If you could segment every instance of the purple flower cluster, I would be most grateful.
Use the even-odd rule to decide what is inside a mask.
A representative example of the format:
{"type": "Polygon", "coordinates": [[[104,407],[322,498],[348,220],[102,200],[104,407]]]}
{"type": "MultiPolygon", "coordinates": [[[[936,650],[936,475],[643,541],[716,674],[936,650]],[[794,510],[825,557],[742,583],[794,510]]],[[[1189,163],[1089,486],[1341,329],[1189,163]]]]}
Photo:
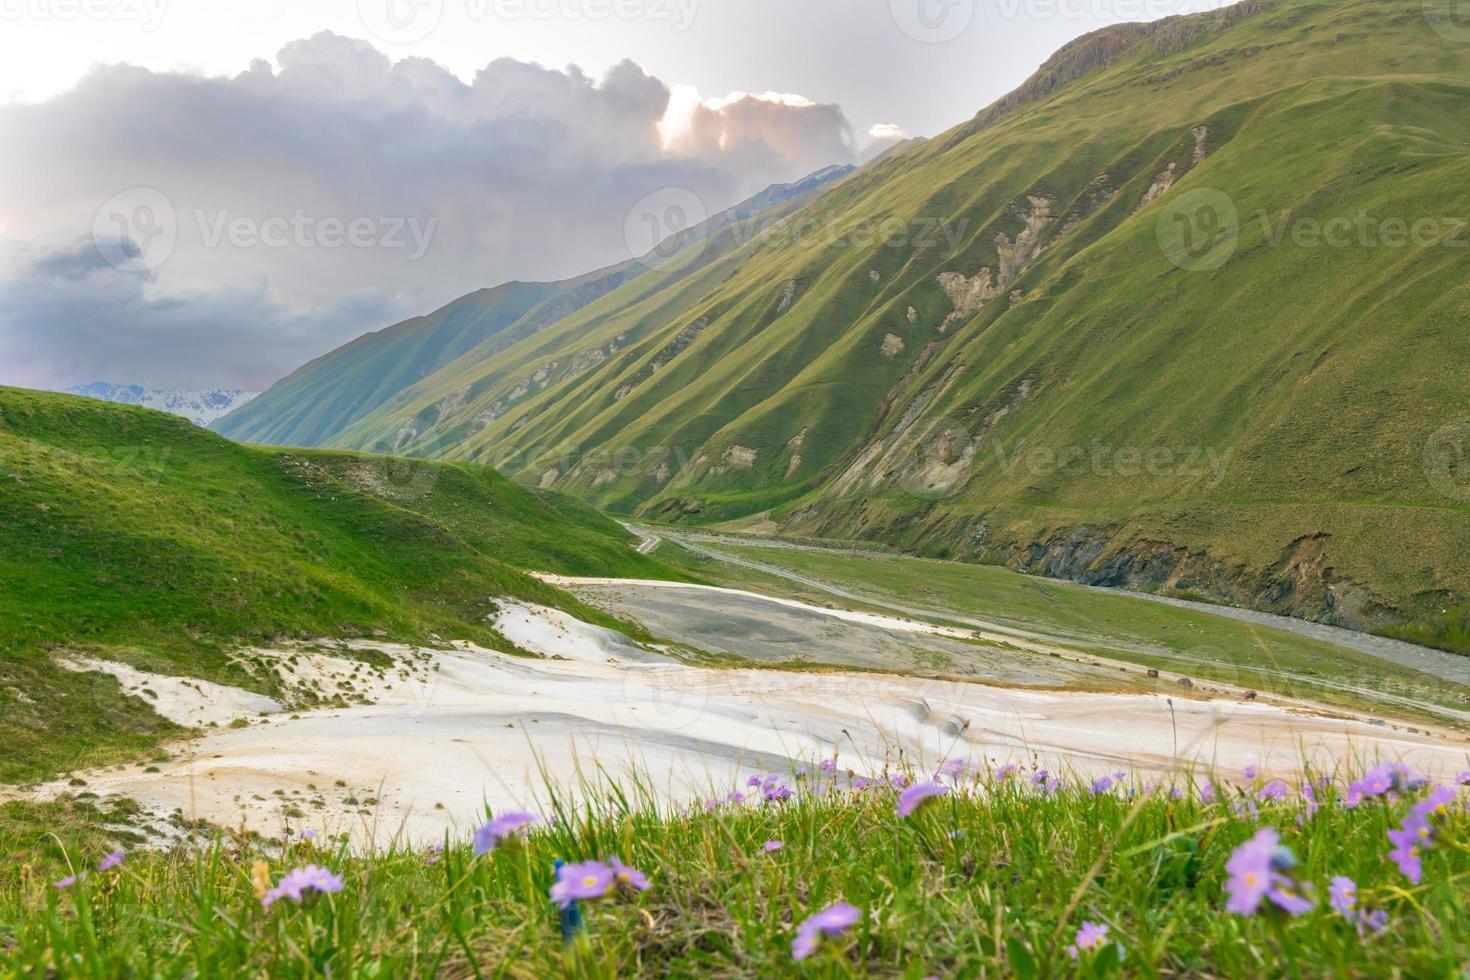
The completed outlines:
{"type": "Polygon", "coordinates": [[[1378,765],[1369,770],[1362,778],[1349,784],[1344,807],[1353,808],[1370,798],[1386,797],[1392,800],[1404,795],[1426,782],[1424,778],[1416,776],[1407,766],[1395,761],[1378,765]]]}
{"type": "Polygon", "coordinates": [[[1331,907],[1356,927],[1360,935],[1371,932],[1375,933],[1384,931],[1390,922],[1387,912],[1380,910],[1373,911],[1357,908],[1357,886],[1353,880],[1345,876],[1335,876],[1331,881],[1329,892],[1331,907]]]}
{"type": "Polygon", "coordinates": [[[343,878],[313,864],[289,872],[274,888],[268,891],[261,900],[262,906],[268,908],[283,897],[300,905],[324,894],[333,894],[341,892],[344,886],[343,878]]]}
{"type": "Polygon", "coordinates": [[[1416,885],[1422,881],[1422,854],[1433,846],[1436,835],[1436,829],[1431,819],[1442,816],[1454,800],[1454,791],[1437,784],[1425,799],[1415,803],[1399,827],[1388,831],[1389,840],[1394,846],[1389,853],[1390,859],[1394,861],[1402,874],[1416,885]]]}

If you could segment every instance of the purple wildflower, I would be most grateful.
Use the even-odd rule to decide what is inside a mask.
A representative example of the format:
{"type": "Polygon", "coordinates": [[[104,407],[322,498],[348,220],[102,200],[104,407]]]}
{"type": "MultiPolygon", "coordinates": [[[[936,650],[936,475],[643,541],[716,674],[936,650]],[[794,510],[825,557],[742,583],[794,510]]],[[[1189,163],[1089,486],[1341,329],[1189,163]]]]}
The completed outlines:
{"type": "Polygon", "coordinates": [[[1411,812],[1425,818],[1445,813],[1455,799],[1454,791],[1444,786],[1436,784],[1428,796],[1423,800],[1413,805],[1411,812]]]}
{"type": "Polygon", "coordinates": [[[565,909],[574,901],[600,898],[608,894],[614,885],[615,877],[613,869],[600,861],[564,864],[557,872],[557,879],[550,889],[550,898],[565,909]]]}
{"type": "Polygon", "coordinates": [[[1226,869],[1230,876],[1225,887],[1230,896],[1226,905],[1228,911],[1242,915],[1254,914],[1272,884],[1271,858],[1279,844],[1279,837],[1272,828],[1264,828],[1248,841],[1236,848],[1227,862],[1226,869]]]}
{"type": "Polygon", "coordinates": [[[994,776],[997,781],[1004,781],[1008,779],[1019,770],[1018,765],[1009,761],[995,770],[994,776]]]}
{"type": "Polygon", "coordinates": [[[1045,784],[1051,774],[1046,769],[1042,769],[1035,772],[1030,779],[1033,786],[1041,786],[1045,784]]]}
{"type": "Polygon", "coordinates": [[[916,784],[904,790],[900,795],[897,807],[897,814],[901,819],[909,816],[930,799],[949,794],[949,788],[937,782],[925,782],[916,784]]]}
{"type": "Polygon", "coordinates": [[[909,784],[909,777],[903,773],[893,773],[888,776],[888,780],[891,786],[896,789],[901,789],[909,784]]]}
{"type": "Polygon", "coordinates": [[[429,853],[424,857],[424,864],[431,867],[437,865],[442,858],[442,853],[444,849],[444,845],[441,841],[431,846],[429,853]]]}
{"type": "Polygon", "coordinates": [[[1090,793],[1094,795],[1100,795],[1108,792],[1114,787],[1115,783],[1113,777],[1106,775],[1102,775],[1093,780],[1090,786],[1090,793]]]}
{"type": "Polygon", "coordinates": [[[1291,915],[1298,916],[1311,911],[1314,907],[1313,902],[1305,897],[1289,883],[1282,886],[1274,887],[1269,891],[1268,896],[1273,903],[1291,915]]]}
{"type": "Polygon", "coordinates": [[[1470,769],[1459,773],[1455,781],[1460,785],[1470,785],[1470,769]]]}
{"type": "Polygon", "coordinates": [[[860,910],[850,904],[839,902],[808,918],[799,925],[793,943],[792,955],[795,960],[804,960],[816,950],[822,939],[839,936],[862,918],[860,910]]]}
{"type": "Polygon", "coordinates": [[[1315,790],[1312,782],[1308,781],[1303,784],[1301,788],[1301,795],[1306,803],[1305,817],[1310,818],[1315,815],[1319,807],[1315,790]]]}
{"type": "Polygon", "coordinates": [[[1357,886],[1351,878],[1339,875],[1332,878],[1329,889],[1331,908],[1349,920],[1353,920],[1357,897],[1357,886]]]}
{"type": "Polygon", "coordinates": [[[1257,764],[1247,764],[1242,771],[1242,778],[1249,781],[1253,781],[1257,778],[1259,770],[1257,764]]]}
{"type": "Polygon", "coordinates": [[[334,875],[327,869],[314,865],[308,865],[292,871],[282,878],[280,882],[261,899],[262,907],[268,907],[284,897],[299,904],[310,900],[320,894],[333,894],[341,892],[344,886],[343,877],[334,875]]]}
{"type": "Polygon", "coordinates": [[[958,783],[968,767],[967,761],[961,758],[949,758],[942,763],[935,775],[935,779],[946,778],[958,783]]]}
{"type": "Polygon", "coordinates": [[[1268,782],[1257,792],[1256,799],[1262,802],[1273,802],[1286,798],[1291,792],[1291,786],[1281,779],[1273,779],[1268,782]]]}
{"type": "Polygon", "coordinates": [[[504,842],[538,822],[538,817],[523,811],[510,811],[488,822],[476,831],[473,840],[474,850],[477,855],[484,856],[504,842]]]}
{"type": "Polygon", "coordinates": [[[1230,877],[1225,885],[1230,897],[1226,905],[1227,911],[1242,915],[1252,915],[1258,910],[1263,899],[1269,899],[1274,905],[1292,915],[1301,915],[1314,906],[1302,893],[1300,886],[1284,873],[1296,864],[1289,849],[1281,846],[1277,831],[1268,827],[1260,830],[1249,840],[1237,847],[1225,865],[1230,877]]]}
{"type": "Polygon", "coordinates": [[[854,780],[852,785],[854,790],[859,792],[864,791],[872,784],[870,780],[864,777],[859,777],[854,780]]]}
{"type": "Polygon", "coordinates": [[[1390,795],[1400,795],[1426,781],[1423,777],[1418,777],[1406,766],[1400,763],[1392,762],[1378,765],[1369,770],[1363,778],[1349,784],[1347,798],[1344,803],[1345,808],[1354,808],[1366,799],[1390,795]]]}
{"type": "Polygon", "coordinates": [[[303,840],[315,840],[319,833],[314,829],[309,828],[301,831],[300,838],[303,840]]]}
{"type": "Polygon", "coordinates": [[[99,871],[107,871],[117,867],[124,863],[125,855],[123,851],[117,850],[107,855],[99,865],[99,871]]]}
{"type": "Polygon", "coordinates": [[[835,758],[828,758],[821,760],[819,765],[822,772],[829,775],[835,772],[837,767],[837,762],[835,758]]]}
{"type": "Polygon", "coordinates": [[[745,785],[749,788],[759,788],[762,784],[762,777],[758,775],[752,775],[747,780],[745,785]]]}
{"type": "Polygon", "coordinates": [[[1383,910],[1363,910],[1359,915],[1357,923],[1359,933],[1369,932],[1376,933],[1384,931],[1389,926],[1389,914],[1383,910]]]}
{"type": "Polygon", "coordinates": [[[784,848],[784,842],[777,840],[768,840],[763,844],[761,849],[763,853],[770,853],[784,848]]]}
{"type": "Polygon", "coordinates": [[[651,886],[646,874],[639,870],[623,863],[618,858],[614,857],[609,860],[616,884],[620,887],[635,891],[645,891],[651,886]]]}
{"type": "Polygon", "coordinates": [[[80,875],[72,875],[56,881],[54,887],[58,890],[65,890],[70,888],[78,882],[82,876],[80,875]]]}
{"type": "Polygon", "coordinates": [[[1400,871],[1416,885],[1422,880],[1422,851],[1430,845],[1433,835],[1433,829],[1422,814],[1410,813],[1399,828],[1387,831],[1390,842],[1395,845],[1388,855],[1397,865],[1400,871]]]}
{"type": "MultiPolygon", "coordinates": [[[[1090,953],[1100,950],[1107,945],[1109,926],[1085,920],[1077,932],[1073,944],[1068,946],[1066,950],[1073,959],[1077,959],[1081,953],[1090,953]]],[[[1124,949],[1118,944],[1119,953],[1124,949]]]]}
{"type": "Polygon", "coordinates": [[[1218,798],[1215,788],[1210,780],[1206,779],[1201,784],[1199,788],[1199,793],[1200,801],[1207,804],[1214,803],[1218,798]]]}
{"type": "Polygon", "coordinates": [[[1258,818],[1259,812],[1257,805],[1254,800],[1247,797],[1241,797],[1232,804],[1232,809],[1235,814],[1240,817],[1249,819],[1253,821],[1258,818]]]}

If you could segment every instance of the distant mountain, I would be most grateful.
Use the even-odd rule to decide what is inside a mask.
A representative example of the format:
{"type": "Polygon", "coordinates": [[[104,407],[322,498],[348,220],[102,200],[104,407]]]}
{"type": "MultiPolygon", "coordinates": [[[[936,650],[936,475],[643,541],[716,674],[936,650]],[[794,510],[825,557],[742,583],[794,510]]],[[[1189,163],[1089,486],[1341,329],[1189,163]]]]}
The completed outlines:
{"type": "Polygon", "coordinates": [[[258,393],[217,388],[198,390],[174,389],[147,389],[137,385],[119,385],[106,382],[96,382],[89,384],[67,388],[64,393],[93,398],[99,400],[146,407],[183,417],[200,426],[206,426],[255,398],[258,393]]]}
{"type": "Polygon", "coordinates": [[[1025,84],[959,127],[861,167],[755,234],[721,231],[570,315],[490,356],[476,351],[422,379],[338,433],[327,445],[485,462],[526,483],[573,493],[609,511],[671,522],[757,521],[795,535],[875,539],[928,555],[995,563],[1090,583],[1172,591],[1470,650],[1470,435],[1470,280],[1465,275],[1470,178],[1470,45],[1457,42],[1451,12],[1414,0],[1252,0],[1213,12],[1099,30],[1064,47],[1025,84]]]}
{"type": "MultiPolygon", "coordinates": [[[[739,244],[777,218],[808,201],[855,168],[849,165],[827,167],[795,182],[774,185],[660,244],[656,254],[666,256],[692,241],[704,247],[700,262],[680,262],[676,273],[665,270],[665,261],[649,262],[633,259],[568,280],[546,283],[511,282],[471,293],[433,312],[366,334],[302,367],[241,410],[219,420],[212,428],[229,438],[255,443],[312,447],[330,444],[342,431],[429,376],[446,369],[458,371],[483,362],[615,291],[620,296],[640,296],[666,286],[669,279],[692,274],[720,252],[739,244]]],[[[369,442],[376,452],[398,449],[395,432],[369,442]]]]}

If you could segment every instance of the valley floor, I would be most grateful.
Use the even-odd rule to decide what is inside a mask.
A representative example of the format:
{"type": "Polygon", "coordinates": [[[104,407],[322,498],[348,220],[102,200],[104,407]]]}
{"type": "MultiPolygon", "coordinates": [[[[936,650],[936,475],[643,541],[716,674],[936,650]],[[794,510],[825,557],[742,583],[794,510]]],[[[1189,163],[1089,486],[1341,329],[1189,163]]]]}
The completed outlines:
{"type": "Polygon", "coordinates": [[[1289,695],[1243,700],[1243,689],[1220,683],[1184,689],[1175,677],[1149,678],[1143,665],[1102,657],[1084,644],[995,624],[993,629],[937,624],[871,610],[836,608],[737,589],[649,581],[545,577],[590,603],[639,622],[669,645],[647,646],[545,607],[505,599],[494,624],[499,632],[531,656],[512,656],[464,644],[441,650],[372,643],[345,649],[255,650],[248,656],[273,662],[294,683],[341,706],[302,711],[229,696],[215,685],[161,684],[132,671],[123,685],[152,699],[160,713],[186,724],[214,723],[167,759],[80,774],[21,794],[43,799],[81,792],[136,799],[143,807],[143,830],[167,838],[172,814],[276,836],[305,830],[348,835],[356,844],[431,841],[472,828],[485,807],[544,809],[549,786],[599,793],[636,775],[659,798],[693,806],[721,796],[753,774],[792,770],[834,755],[842,769],[876,774],[889,765],[929,769],[954,756],[1040,766],[1085,777],[1127,769],[1150,779],[1190,765],[1235,774],[1256,763],[1280,774],[1391,758],[1446,779],[1464,767],[1468,745],[1449,729],[1392,725],[1349,712],[1327,712],[1289,695]],[[393,665],[373,667],[363,653],[393,665]]]}

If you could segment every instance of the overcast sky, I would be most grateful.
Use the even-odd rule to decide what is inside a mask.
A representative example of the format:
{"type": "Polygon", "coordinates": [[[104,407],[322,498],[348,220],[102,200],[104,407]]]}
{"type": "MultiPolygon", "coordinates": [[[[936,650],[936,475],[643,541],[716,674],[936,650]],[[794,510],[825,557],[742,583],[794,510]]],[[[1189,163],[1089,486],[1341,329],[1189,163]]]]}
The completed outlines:
{"type": "Polygon", "coordinates": [[[52,387],[102,380],[158,386],[263,388],[301,363],[363,333],[498,281],[565,277],[629,257],[670,216],[691,220],[827,164],[849,162],[902,134],[931,135],[956,124],[1014,86],[1065,41],[1102,25],[1201,9],[1205,0],[0,0],[0,366],[0,383],[52,387]]]}

